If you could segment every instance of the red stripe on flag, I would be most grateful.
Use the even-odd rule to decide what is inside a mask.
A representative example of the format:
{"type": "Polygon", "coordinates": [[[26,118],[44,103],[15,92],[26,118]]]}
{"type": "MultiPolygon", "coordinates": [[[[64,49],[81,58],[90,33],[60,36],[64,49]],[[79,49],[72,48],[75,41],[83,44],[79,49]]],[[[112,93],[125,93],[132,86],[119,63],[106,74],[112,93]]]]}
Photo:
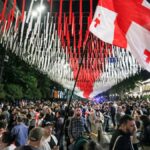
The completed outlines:
{"type": "Polygon", "coordinates": [[[60,4],[59,2],[60,6],[59,4],[59,10],[58,23],[58,36],[60,36],[60,33],[62,21],[62,10],[63,0],[60,0],[60,4]]]}
{"type": "Polygon", "coordinates": [[[69,9],[69,24],[71,24],[72,20],[72,0],[70,0],[69,9]]]}
{"type": "Polygon", "coordinates": [[[72,31],[71,29],[72,37],[75,33],[75,29],[74,31],[75,26],[74,13],[72,13],[72,31]]]}
{"type": "Polygon", "coordinates": [[[8,17],[8,22],[6,28],[7,31],[10,27],[11,22],[13,22],[15,10],[16,8],[16,0],[14,0],[13,7],[10,11],[8,17]]]}
{"type": "Polygon", "coordinates": [[[53,4],[53,0],[48,0],[48,2],[50,6],[50,11],[52,14],[53,4]]]}
{"type": "Polygon", "coordinates": [[[113,0],[99,0],[98,3],[98,5],[108,9],[114,11],[114,9],[113,0]]]}
{"type": "Polygon", "coordinates": [[[115,45],[121,47],[127,47],[127,42],[126,38],[122,32],[119,26],[118,25],[118,20],[116,19],[114,23],[115,25],[115,30],[114,34],[113,45],[115,45]]]}
{"type": "Polygon", "coordinates": [[[25,0],[23,0],[22,5],[22,11],[20,16],[18,16],[16,25],[15,30],[15,32],[18,28],[20,21],[23,21],[24,17],[25,5],[25,0]]]}
{"type": "Polygon", "coordinates": [[[8,0],[5,0],[4,5],[2,11],[2,13],[0,15],[0,20],[2,20],[3,21],[5,17],[6,8],[8,0]]]}
{"type": "Polygon", "coordinates": [[[64,15],[64,29],[63,27],[64,32],[64,36],[66,36],[66,30],[67,20],[65,12],[64,15]]]}
{"type": "Polygon", "coordinates": [[[146,55],[147,56],[146,61],[148,63],[150,63],[150,50],[149,52],[146,48],[144,51],[144,55],[146,55]]]}

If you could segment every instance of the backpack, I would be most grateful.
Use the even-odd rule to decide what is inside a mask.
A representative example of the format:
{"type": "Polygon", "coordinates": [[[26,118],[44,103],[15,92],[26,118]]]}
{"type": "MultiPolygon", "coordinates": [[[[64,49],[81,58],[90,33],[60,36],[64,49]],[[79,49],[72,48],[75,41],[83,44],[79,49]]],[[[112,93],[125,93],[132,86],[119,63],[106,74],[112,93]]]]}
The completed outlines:
{"type": "Polygon", "coordinates": [[[73,150],[83,150],[86,143],[88,143],[88,139],[84,137],[79,137],[75,142],[73,148],[73,150]]]}

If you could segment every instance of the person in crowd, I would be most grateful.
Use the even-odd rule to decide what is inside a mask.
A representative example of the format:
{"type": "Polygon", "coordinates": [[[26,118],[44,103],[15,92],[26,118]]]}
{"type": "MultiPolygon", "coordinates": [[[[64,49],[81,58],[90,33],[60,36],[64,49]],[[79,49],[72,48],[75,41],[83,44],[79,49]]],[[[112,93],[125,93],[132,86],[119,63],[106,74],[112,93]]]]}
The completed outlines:
{"type": "Polygon", "coordinates": [[[31,130],[29,134],[29,141],[27,145],[24,145],[16,148],[15,150],[42,150],[40,148],[42,136],[43,136],[43,129],[41,127],[37,127],[32,129],[31,130]]]}
{"type": "Polygon", "coordinates": [[[59,138],[60,140],[61,134],[60,136],[62,128],[63,127],[64,119],[61,115],[61,113],[62,112],[58,111],[56,113],[55,128],[55,134],[58,140],[59,138]]]}
{"type": "Polygon", "coordinates": [[[22,116],[18,116],[16,119],[16,123],[18,123],[12,128],[11,132],[11,136],[15,138],[16,146],[19,146],[27,144],[28,136],[28,127],[24,124],[23,119],[23,117],[22,116]]]}
{"type": "Polygon", "coordinates": [[[85,118],[82,117],[82,111],[80,107],[77,107],[75,110],[74,115],[70,121],[68,129],[68,134],[70,138],[71,143],[76,140],[78,139],[76,138],[82,137],[85,132],[89,133],[89,132],[85,118]]]}
{"type": "Polygon", "coordinates": [[[103,109],[104,120],[103,129],[106,133],[107,131],[108,133],[109,129],[110,115],[109,108],[108,106],[104,106],[103,109]]]}
{"type": "Polygon", "coordinates": [[[7,122],[3,120],[1,120],[0,123],[0,138],[2,137],[3,131],[4,133],[7,129],[7,122]]]}
{"type": "Polygon", "coordinates": [[[143,127],[141,135],[140,141],[144,149],[145,150],[150,150],[150,118],[149,120],[148,116],[144,115],[143,114],[140,118],[143,124],[143,127]]]}
{"type": "Polygon", "coordinates": [[[42,138],[41,149],[42,150],[47,150],[56,149],[57,147],[58,141],[56,137],[55,136],[54,134],[53,136],[53,132],[54,124],[51,122],[46,122],[44,126],[43,125],[44,130],[44,134],[42,138]]]}
{"type": "Polygon", "coordinates": [[[10,117],[10,114],[8,110],[8,106],[6,106],[4,105],[2,109],[2,114],[7,121],[9,121],[10,117]]]}
{"type": "Polygon", "coordinates": [[[43,120],[43,121],[42,125],[43,124],[46,122],[54,122],[54,115],[51,109],[52,108],[47,107],[45,111],[45,116],[43,120]]]}
{"type": "Polygon", "coordinates": [[[9,132],[7,131],[3,133],[2,138],[2,145],[0,145],[0,148],[3,150],[14,150],[16,147],[15,143],[15,139],[14,139],[11,137],[9,132]]]}
{"type": "Polygon", "coordinates": [[[3,147],[2,136],[3,138],[3,133],[6,132],[7,128],[7,122],[3,120],[1,120],[0,123],[0,147],[3,147]]]}
{"type": "Polygon", "coordinates": [[[116,115],[117,109],[114,104],[114,103],[111,102],[110,105],[110,114],[113,125],[113,128],[116,128],[116,115]]]}
{"type": "Polygon", "coordinates": [[[85,114],[85,118],[87,122],[87,126],[90,132],[92,131],[92,125],[90,116],[92,111],[92,107],[89,105],[86,110],[85,114]]]}
{"type": "MultiPolygon", "coordinates": [[[[68,132],[70,130],[68,130],[70,122],[74,114],[74,112],[73,108],[70,108],[68,111],[68,117],[66,121],[65,122],[65,135],[67,146],[71,144],[70,141],[69,135],[68,132]]],[[[67,112],[67,107],[66,110],[67,112]]]]}
{"type": "MultiPolygon", "coordinates": [[[[113,119],[109,119],[112,117],[113,113],[111,113],[111,106],[117,108],[117,112],[114,116],[114,119],[116,115],[116,123],[118,127],[115,135],[119,138],[116,141],[118,148],[118,142],[122,144],[122,138],[129,143],[125,145],[130,145],[130,143],[136,143],[141,144],[144,148],[149,148],[149,136],[148,138],[149,132],[149,121],[148,117],[150,116],[150,104],[148,101],[128,99],[124,101],[120,100],[116,101],[116,106],[114,105],[115,101],[111,102],[107,101],[106,102],[96,103],[92,101],[87,103],[82,101],[74,100],[69,108],[67,107],[67,103],[63,102],[59,102],[41,101],[35,101],[28,105],[21,105],[13,106],[9,103],[5,103],[0,109],[0,135],[2,139],[4,133],[8,130],[11,131],[12,138],[15,139],[16,146],[27,144],[28,136],[25,131],[35,127],[35,119],[36,121],[36,125],[44,127],[44,134],[47,129],[47,135],[50,129],[45,123],[49,122],[54,124],[55,128],[52,127],[51,134],[56,136],[59,138],[60,133],[61,125],[59,121],[61,117],[64,119],[64,115],[60,116],[59,112],[64,112],[60,114],[62,114],[71,109],[67,114],[71,115],[65,123],[65,131],[64,142],[58,140],[60,144],[59,149],[63,145],[70,145],[71,140],[73,145],[75,142],[77,147],[83,149],[85,148],[80,145],[90,142],[84,138],[87,135],[82,135],[86,132],[91,133],[90,137],[94,139],[100,139],[101,144],[108,144],[111,140],[107,140],[107,137],[111,138],[112,132],[109,132],[115,129],[113,127],[108,125],[113,124],[113,119]],[[133,136],[131,136],[133,129],[132,125],[130,126],[131,121],[130,119],[120,124],[120,119],[126,114],[131,114],[132,118],[136,125],[138,129],[134,132],[133,136]],[[3,106],[8,106],[6,110],[9,110],[10,116],[2,112],[5,112],[5,109],[2,110],[3,106]],[[143,115],[141,119],[141,116],[143,113],[147,119],[143,119],[143,115]],[[21,117],[21,122],[18,121],[18,116],[21,117]],[[5,121],[5,125],[3,126],[1,122],[5,121]],[[136,137],[139,136],[140,143],[139,142],[136,137]],[[21,124],[22,128],[17,127],[21,124]],[[25,141],[25,142],[18,144],[21,141],[25,141]],[[28,118],[27,119],[27,114],[30,114],[28,118]],[[72,111],[74,115],[72,118],[72,111]],[[22,125],[26,123],[26,126],[22,125]],[[130,142],[130,137],[132,137],[131,140],[130,142]],[[103,130],[101,129],[103,125],[103,130]],[[140,135],[142,129],[142,134],[140,135]],[[7,124],[9,126],[5,126],[7,124]],[[65,142],[68,141],[67,144],[65,142]]],[[[42,139],[41,144],[39,148],[41,150],[54,150],[59,148],[56,146],[50,146],[46,139],[46,133],[42,139]],[[41,149],[42,145],[47,145],[48,149],[41,149]]],[[[10,143],[6,143],[0,139],[0,150],[1,150],[3,144],[5,148],[10,143]]],[[[117,145],[112,143],[114,142],[111,141],[111,145],[117,145]]],[[[132,144],[130,148],[131,150],[132,144]]],[[[75,146],[72,148],[76,148],[75,146]]]]}
{"type": "Polygon", "coordinates": [[[29,108],[29,113],[31,116],[31,118],[35,118],[35,112],[36,114],[35,107],[35,106],[31,104],[31,106],[29,108]]]}
{"type": "Polygon", "coordinates": [[[94,107],[94,111],[95,112],[91,113],[91,119],[92,129],[92,133],[96,134],[94,135],[98,134],[98,140],[100,141],[101,136],[100,133],[102,133],[103,129],[102,128],[104,121],[104,117],[100,110],[100,108],[99,104],[95,104],[94,107]]]}
{"type": "Polygon", "coordinates": [[[29,128],[28,129],[28,133],[29,133],[31,129],[35,127],[36,123],[36,121],[34,117],[31,117],[33,116],[29,113],[27,115],[27,119],[28,121],[27,125],[29,128]]]}
{"type": "Polygon", "coordinates": [[[131,115],[132,111],[132,106],[128,104],[126,104],[125,109],[125,114],[127,115],[131,115]]]}
{"type": "Polygon", "coordinates": [[[40,112],[39,119],[37,123],[37,125],[42,127],[42,124],[45,116],[43,112],[40,112]]]}
{"type": "Polygon", "coordinates": [[[136,131],[136,127],[134,119],[130,116],[128,115],[124,115],[120,120],[119,126],[117,130],[115,131],[113,135],[110,143],[109,150],[134,150],[134,149],[133,145],[131,141],[131,137],[136,131]]]}
{"type": "Polygon", "coordinates": [[[16,119],[18,115],[17,116],[18,112],[16,111],[18,111],[16,107],[12,107],[11,109],[9,123],[8,124],[8,128],[11,132],[11,130],[14,126],[16,123],[16,119]]]}

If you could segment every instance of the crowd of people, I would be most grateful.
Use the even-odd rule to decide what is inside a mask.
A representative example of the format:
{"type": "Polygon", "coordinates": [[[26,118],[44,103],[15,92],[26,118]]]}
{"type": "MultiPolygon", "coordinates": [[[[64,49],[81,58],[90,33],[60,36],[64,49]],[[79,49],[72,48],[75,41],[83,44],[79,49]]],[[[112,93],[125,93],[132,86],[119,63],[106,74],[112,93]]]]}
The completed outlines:
{"type": "Polygon", "coordinates": [[[0,150],[57,150],[61,149],[66,150],[103,150],[107,149],[112,150],[137,150],[139,149],[150,150],[150,101],[146,100],[140,100],[136,101],[132,100],[120,101],[120,100],[111,102],[111,101],[101,103],[97,103],[93,101],[89,101],[85,102],[74,100],[71,105],[69,109],[67,103],[68,102],[60,102],[40,101],[33,102],[21,101],[18,105],[13,105],[9,103],[1,103],[0,108],[0,150]]]}

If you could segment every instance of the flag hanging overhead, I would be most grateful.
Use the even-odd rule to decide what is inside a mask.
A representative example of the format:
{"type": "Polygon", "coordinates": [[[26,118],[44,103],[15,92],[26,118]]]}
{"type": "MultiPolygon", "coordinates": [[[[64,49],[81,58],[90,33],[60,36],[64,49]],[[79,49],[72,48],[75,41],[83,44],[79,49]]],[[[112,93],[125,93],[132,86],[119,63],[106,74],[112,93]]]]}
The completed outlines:
{"type": "MultiPolygon", "coordinates": [[[[83,5],[87,4],[87,2],[82,0],[76,1],[69,1],[69,12],[64,10],[65,1],[59,1],[59,8],[57,12],[52,12],[55,2],[51,0],[47,1],[50,6],[49,11],[44,10],[43,12],[37,11],[37,15],[36,17],[31,13],[34,12],[34,7],[37,6],[36,10],[39,10],[46,1],[42,0],[38,1],[32,0],[29,6],[27,5],[27,0],[22,0],[21,15],[18,11],[11,21],[6,13],[5,8],[8,0],[3,1],[3,8],[0,12],[0,44],[10,50],[26,62],[35,67],[43,73],[48,75],[50,79],[62,85],[66,88],[72,90],[76,79],[77,81],[75,92],[79,96],[87,98],[92,98],[98,94],[107,90],[124,79],[125,79],[134,75],[141,69],[129,51],[127,51],[123,48],[116,47],[102,41],[97,38],[88,31],[92,20],[94,0],[89,0],[89,7],[85,13],[83,5]],[[77,79],[77,75],[82,58],[83,56],[83,59],[79,75],[77,79]],[[76,9],[71,7],[77,4],[78,4],[76,9]],[[25,11],[26,6],[29,7],[29,11],[25,11]],[[86,14],[89,10],[89,15],[86,14]]],[[[107,14],[109,21],[107,24],[107,19],[103,17],[102,13],[98,13],[95,18],[94,24],[94,28],[97,28],[100,33],[105,32],[107,36],[103,35],[104,38],[108,40],[107,42],[115,44],[123,47],[127,47],[127,43],[125,34],[121,34],[121,30],[115,20],[118,14],[112,9],[108,11],[106,7],[101,10],[107,14]],[[118,42],[116,37],[120,37],[118,42]],[[109,13],[111,16],[109,19],[109,13]],[[110,30],[104,30],[105,28],[110,30]],[[118,29],[118,32],[114,31],[118,29]],[[116,34],[114,39],[114,33],[116,34]]],[[[149,47],[146,45],[144,52],[146,63],[150,63],[149,54],[149,47]]],[[[16,0],[13,0],[13,15],[15,15],[14,11],[16,4],[16,0]]],[[[149,10],[144,6],[148,3],[142,3],[143,7],[149,10]]],[[[113,8],[110,2],[108,8],[113,8]]],[[[147,31],[147,26],[143,29],[147,31]]],[[[136,41],[138,41],[138,37],[136,37],[136,41]]],[[[142,31],[138,28],[140,33],[142,31]]],[[[111,2],[113,1],[107,0],[111,2]]]]}
{"type": "Polygon", "coordinates": [[[150,72],[150,19],[150,4],[148,1],[144,0],[124,0],[126,1],[118,0],[99,0],[95,13],[93,20],[90,26],[90,31],[99,38],[104,41],[108,43],[110,43],[117,46],[129,49],[140,65],[144,68],[150,72]]]}

